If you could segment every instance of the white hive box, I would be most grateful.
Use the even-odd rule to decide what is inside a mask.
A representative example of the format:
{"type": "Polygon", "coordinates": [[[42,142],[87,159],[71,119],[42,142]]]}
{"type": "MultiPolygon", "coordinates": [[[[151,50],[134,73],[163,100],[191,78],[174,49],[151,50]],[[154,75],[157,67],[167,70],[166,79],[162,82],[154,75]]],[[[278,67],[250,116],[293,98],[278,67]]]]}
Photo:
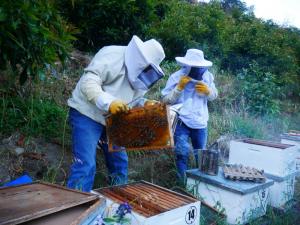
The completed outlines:
{"type": "Polygon", "coordinates": [[[294,145],[298,146],[298,150],[300,146],[300,134],[294,135],[290,133],[285,133],[281,135],[281,143],[286,144],[294,145]]]}
{"type": "Polygon", "coordinates": [[[297,147],[293,145],[279,143],[267,141],[258,140],[254,139],[242,139],[238,140],[234,140],[230,142],[230,151],[228,164],[241,164],[244,166],[248,166],[256,168],[260,170],[264,170],[265,173],[271,174],[277,176],[284,177],[293,173],[296,172],[296,168],[295,157],[297,153],[297,147]]]}
{"type": "Polygon", "coordinates": [[[280,209],[284,210],[286,205],[289,201],[293,199],[294,195],[295,177],[296,173],[292,174],[291,174],[284,177],[274,176],[275,175],[266,174],[266,176],[270,179],[274,181],[274,186],[273,184],[270,188],[270,200],[269,202],[270,206],[280,209]]]}
{"type": "Polygon", "coordinates": [[[179,225],[200,225],[200,208],[201,204],[200,201],[194,198],[180,194],[150,183],[144,181],[123,185],[94,190],[107,200],[107,208],[105,216],[112,216],[116,211],[120,203],[128,202],[132,208],[132,213],[126,217],[131,220],[130,225],[179,225]]]}
{"type": "Polygon", "coordinates": [[[270,186],[274,183],[272,180],[268,180],[264,183],[257,183],[242,181],[234,181],[225,179],[222,168],[220,168],[217,176],[213,176],[202,173],[197,169],[189,170],[186,172],[187,180],[187,189],[192,191],[207,204],[220,210],[223,210],[227,217],[227,222],[230,224],[244,224],[255,218],[265,215],[267,203],[268,203],[270,186]]]}
{"type": "Polygon", "coordinates": [[[294,135],[290,133],[285,133],[281,135],[281,143],[286,144],[294,145],[297,146],[298,150],[296,156],[296,167],[298,174],[297,174],[299,177],[300,173],[300,134],[298,135],[294,135]]]}

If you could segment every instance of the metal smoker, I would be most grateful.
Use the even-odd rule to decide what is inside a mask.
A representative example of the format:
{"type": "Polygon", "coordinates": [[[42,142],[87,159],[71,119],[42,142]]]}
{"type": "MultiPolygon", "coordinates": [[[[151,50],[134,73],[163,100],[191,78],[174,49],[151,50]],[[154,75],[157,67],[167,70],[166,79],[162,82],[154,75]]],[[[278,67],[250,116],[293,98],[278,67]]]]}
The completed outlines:
{"type": "Polygon", "coordinates": [[[198,160],[199,170],[204,173],[215,176],[218,175],[218,169],[219,169],[218,165],[219,155],[218,147],[218,143],[217,141],[208,147],[208,149],[202,150],[203,149],[198,150],[198,160]]]}

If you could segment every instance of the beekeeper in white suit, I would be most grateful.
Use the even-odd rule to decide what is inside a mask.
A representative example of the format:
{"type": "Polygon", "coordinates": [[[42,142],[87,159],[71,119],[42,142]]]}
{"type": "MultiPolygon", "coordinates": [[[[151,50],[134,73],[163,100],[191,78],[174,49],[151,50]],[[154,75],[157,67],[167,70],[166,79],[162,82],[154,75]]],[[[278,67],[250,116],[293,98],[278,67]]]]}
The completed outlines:
{"type": "MultiPolygon", "coordinates": [[[[143,96],[155,82],[162,78],[164,74],[160,66],[165,56],[164,51],[160,43],[153,39],[144,42],[134,35],[128,46],[111,46],[103,47],[95,56],[84,72],[68,102],[70,109],[69,118],[72,129],[73,154],[74,158],[67,184],[69,188],[79,189],[83,191],[90,191],[93,186],[96,164],[96,147],[99,139],[106,140],[105,127],[105,114],[111,113],[112,114],[120,113],[128,110],[127,104],[143,96]]],[[[126,183],[127,179],[128,158],[125,151],[113,153],[108,152],[108,147],[106,143],[103,148],[110,181],[112,185],[126,183]]],[[[150,100],[144,104],[152,103],[150,100]]]]}
{"type": "Polygon", "coordinates": [[[168,104],[172,105],[172,109],[175,109],[178,113],[179,117],[175,131],[174,136],[176,160],[179,181],[184,183],[185,172],[188,168],[188,164],[190,145],[190,141],[194,151],[195,160],[196,158],[196,165],[198,161],[198,149],[205,149],[207,140],[207,125],[209,117],[207,103],[208,101],[212,101],[217,98],[218,92],[215,86],[213,74],[208,70],[212,66],[212,62],[205,59],[203,51],[196,49],[189,49],[184,57],[177,57],[175,58],[181,69],[171,75],[168,80],[166,86],[162,91],[162,101],[168,104]]]}

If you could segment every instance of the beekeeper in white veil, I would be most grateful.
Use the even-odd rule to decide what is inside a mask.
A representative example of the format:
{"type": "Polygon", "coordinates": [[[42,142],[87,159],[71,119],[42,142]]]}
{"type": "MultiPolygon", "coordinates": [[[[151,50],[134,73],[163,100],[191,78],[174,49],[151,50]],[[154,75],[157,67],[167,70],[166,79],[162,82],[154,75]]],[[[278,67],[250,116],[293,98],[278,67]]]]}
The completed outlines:
{"type": "MultiPolygon", "coordinates": [[[[103,47],[95,56],[84,72],[70,98],[68,104],[70,108],[69,117],[72,130],[73,153],[74,159],[67,184],[68,187],[85,191],[90,191],[93,187],[96,165],[96,148],[99,138],[106,139],[105,128],[105,114],[111,113],[112,114],[120,113],[128,110],[127,104],[143,96],[155,82],[165,75],[159,65],[165,57],[164,51],[160,43],[153,39],[144,42],[134,35],[128,46],[111,46],[103,47]]],[[[106,144],[103,148],[107,167],[111,184],[121,184],[127,182],[127,173],[128,161],[126,152],[109,153],[106,144]]]]}
{"type": "Polygon", "coordinates": [[[174,133],[175,151],[176,156],[177,174],[180,182],[184,182],[185,172],[188,168],[188,163],[191,141],[197,165],[198,159],[198,149],[206,149],[207,135],[207,125],[209,117],[207,102],[212,101],[217,98],[218,92],[215,86],[213,74],[209,70],[212,65],[212,62],[205,59],[203,51],[196,49],[188,49],[184,57],[177,57],[175,58],[181,69],[170,75],[165,88],[162,91],[162,100],[164,103],[172,105],[172,108],[177,111],[179,119],[174,133]]]}

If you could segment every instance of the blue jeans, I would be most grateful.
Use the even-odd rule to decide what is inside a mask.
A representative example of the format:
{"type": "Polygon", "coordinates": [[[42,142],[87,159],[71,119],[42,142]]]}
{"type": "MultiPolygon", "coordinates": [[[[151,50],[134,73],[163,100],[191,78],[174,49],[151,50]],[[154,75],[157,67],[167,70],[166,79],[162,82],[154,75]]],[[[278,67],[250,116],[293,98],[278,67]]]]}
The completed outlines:
{"type": "Polygon", "coordinates": [[[180,119],[177,124],[174,136],[175,146],[176,161],[177,171],[177,177],[178,177],[180,181],[184,181],[185,173],[185,172],[188,168],[189,151],[190,149],[189,139],[190,137],[192,143],[194,156],[195,156],[196,165],[198,165],[198,154],[197,150],[200,149],[205,149],[205,148],[207,141],[207,128],[199,129],[194,129],[190,128],[184,124],[180,119]]]}
{"type": "Polygon", "coordinates": [[[72,130],[72,139],[73,163],[71,167],[70,174],[67,183],[67,187],[88,192],[93,188],[94,178],[96,170],[96,149],[99,139],[102,139],[101,149],[103,149],[107,168],[109,173],[109,177],[111,185],[122,184],[127,183],[128,163],[128,158],[125,151],[119,152],[108,152],[108,148],[105,129],[105,126],[89,118],[72,108],[70,108],[69,115],[69,120],[72,130]]]}

